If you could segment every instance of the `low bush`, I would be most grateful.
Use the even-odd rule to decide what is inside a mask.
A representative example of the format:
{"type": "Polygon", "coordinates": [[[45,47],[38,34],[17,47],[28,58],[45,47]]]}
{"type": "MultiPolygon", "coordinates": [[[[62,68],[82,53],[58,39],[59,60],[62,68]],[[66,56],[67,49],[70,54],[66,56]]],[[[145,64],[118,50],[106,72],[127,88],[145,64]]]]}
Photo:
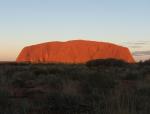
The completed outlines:
{"type": "Polygon", "coordinates": [[[129,64],[125,62],[125,61],[113,59],[95,59],[97,60],[92,60],[86,63],[87,66],[90,67],[95,66],[95,67],[99,66],[103,66],[104,68],[104,66],[109,67],[124,67],[128,65],[129,64]]]}
{"type": "Polygon", "coordinates": [[[20,63],[22,64],[14,63],[6,63],[0,64],[0,114],[63,114],[149,114],[150,110],[150,93],[149,89],[150,87],[149,80],[150,72],[149,61],[142,62],[140,63],[130,64],[120,60],[109,59],[107,60],[94,60],[90,61],[85,64],[42,64],[20,63]]]}

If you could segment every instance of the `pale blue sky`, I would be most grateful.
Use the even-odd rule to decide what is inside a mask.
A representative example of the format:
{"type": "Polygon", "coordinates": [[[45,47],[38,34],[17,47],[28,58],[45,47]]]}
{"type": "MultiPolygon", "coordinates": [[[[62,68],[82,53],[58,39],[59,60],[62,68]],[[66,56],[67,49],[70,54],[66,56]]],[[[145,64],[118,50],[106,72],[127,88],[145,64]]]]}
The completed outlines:
{"type": "MultiPolygon", "coordinates": [[[[63,40],[79,39],[83,39],[101,41],[106,41],[115,43],[130,47],[130,50],[134,52],[139,50],[146,51],[150,51],[150,43],[146,45],[146,44],[139,49],[129,46],[130,42],[135,45],[137,41],[138,42],[146,42],[150,41],[150,0],[0,0],[0,60],[14,60],[23,47],[29,45],[44,42],[58,40],[65,41],[63,40]]],[[[150,57],[150,53],[146,56],[150,57]]]]}

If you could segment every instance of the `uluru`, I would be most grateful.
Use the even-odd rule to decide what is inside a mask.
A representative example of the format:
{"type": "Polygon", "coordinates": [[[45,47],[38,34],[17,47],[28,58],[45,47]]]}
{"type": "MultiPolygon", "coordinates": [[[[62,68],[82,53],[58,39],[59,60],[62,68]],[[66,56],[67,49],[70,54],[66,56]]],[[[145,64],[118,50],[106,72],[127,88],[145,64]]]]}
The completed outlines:
{"type": "Polygon", "coordinates": [[[71,63],[69,64],[76,63],[85,63],[88,61],[98,59],[107,59],[111,58],[119,60],[122,60],[129,63],[134,63],[135,61],[131,53],[127,47],[120,46],[112,43],[102,42],[93,41],[81,40],[70,40],[72,41],[61,42],[57,41],[53,42],[48,42],[30,46],[24,47],[19,55],[16,60],[18,62],[22,62],[41,63],[71,63]]]}

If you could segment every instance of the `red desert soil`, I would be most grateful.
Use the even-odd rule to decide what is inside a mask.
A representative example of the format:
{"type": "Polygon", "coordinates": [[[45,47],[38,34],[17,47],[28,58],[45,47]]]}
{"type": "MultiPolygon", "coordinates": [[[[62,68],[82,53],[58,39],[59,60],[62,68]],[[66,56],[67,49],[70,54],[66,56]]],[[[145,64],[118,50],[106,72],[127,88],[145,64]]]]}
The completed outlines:
{"type": "Polygon", "coordinates": [[[116,45],[111,43],[101,42],[92,41],[80,40],[71,40],[73,41],[61,42],[50,42],[34,45],[25,47],[21,52],[18,57],[16,61],[18,62],[22,62],[41,63],[50,63],[48,62],[57,63],[84,63],[90,60],[99,59],[105,59],[112,58],[126,61],[127,62],[131,63],[135,62],[135,61],[130,52],[128,48],[116,45]]]}

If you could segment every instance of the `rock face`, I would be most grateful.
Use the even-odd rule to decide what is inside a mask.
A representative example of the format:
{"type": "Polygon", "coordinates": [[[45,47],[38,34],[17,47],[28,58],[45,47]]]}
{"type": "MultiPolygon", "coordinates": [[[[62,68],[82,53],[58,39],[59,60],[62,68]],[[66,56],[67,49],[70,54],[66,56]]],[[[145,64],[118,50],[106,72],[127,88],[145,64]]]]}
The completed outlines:
{"type": "Polygon", "coordinates": [[[135,62],[128,48],[124,47],[109,43],[92,41],[78,40],[71,40],[73,41],[61,42],[51,42],[34,45],[26,47],[22,50],[18,57],[16,61],[18,62],[22,62],[41,63],[50,63],[48,62],[57,63],[84,63],[90,60],[99,59],[104,59],[111,58],[116,59],[123,60],[127,62],[131,63],[135,62]]]}

